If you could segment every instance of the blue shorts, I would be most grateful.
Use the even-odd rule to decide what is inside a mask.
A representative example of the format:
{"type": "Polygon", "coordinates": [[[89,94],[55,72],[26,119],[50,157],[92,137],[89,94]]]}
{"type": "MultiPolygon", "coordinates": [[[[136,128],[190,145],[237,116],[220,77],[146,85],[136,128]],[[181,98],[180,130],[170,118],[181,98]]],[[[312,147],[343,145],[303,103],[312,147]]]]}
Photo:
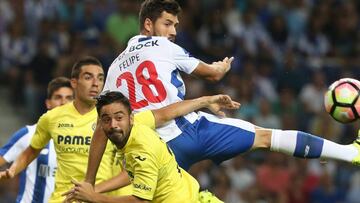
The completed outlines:
{"type": "Polygon", "coordinates": [[[218,164],[235,156],[250,150],[253,144],[255,136],[255,128],[253,124],[239,119],[227,118],[219,118],[213,115],[201,112],[199,112],[199,119],[192,124],[182,117],[180,117],[175,120],[178,127],[182,130],[182,134],[171,140],[167,143],[174,153],[178,163],[183,169],[188,170],[191,165],[202,160],[209,159],[218,164]]]}

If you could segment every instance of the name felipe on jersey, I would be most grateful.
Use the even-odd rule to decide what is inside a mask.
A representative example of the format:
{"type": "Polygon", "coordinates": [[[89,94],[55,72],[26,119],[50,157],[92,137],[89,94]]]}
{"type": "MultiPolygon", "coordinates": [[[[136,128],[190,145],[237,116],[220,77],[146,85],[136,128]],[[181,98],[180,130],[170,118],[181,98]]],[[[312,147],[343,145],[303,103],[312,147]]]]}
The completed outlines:
{"type": "Polygon", "coordinates": [[[125,69],[136,62],[140,61],[140,57],[139,54],[134,54],[136,55],[133,55],[129,57],[121,63],[120,62],[118,66],[120,70],[120,71],[124,71],[122,70],[125,69]]]}

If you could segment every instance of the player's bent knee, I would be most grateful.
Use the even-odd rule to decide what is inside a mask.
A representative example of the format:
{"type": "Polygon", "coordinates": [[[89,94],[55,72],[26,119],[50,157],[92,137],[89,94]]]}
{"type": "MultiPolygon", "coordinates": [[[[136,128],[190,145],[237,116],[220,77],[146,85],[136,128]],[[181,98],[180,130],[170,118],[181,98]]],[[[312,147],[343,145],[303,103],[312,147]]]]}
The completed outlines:
{"type": "Polygon", "coordinates": [[[261,128],[256,128],[255,131],[255,138],[254,143],[252,148],[254,149],[259,148],[270,148],[271,143],[271,139],[272,131],[271,129],[261,128]]]}

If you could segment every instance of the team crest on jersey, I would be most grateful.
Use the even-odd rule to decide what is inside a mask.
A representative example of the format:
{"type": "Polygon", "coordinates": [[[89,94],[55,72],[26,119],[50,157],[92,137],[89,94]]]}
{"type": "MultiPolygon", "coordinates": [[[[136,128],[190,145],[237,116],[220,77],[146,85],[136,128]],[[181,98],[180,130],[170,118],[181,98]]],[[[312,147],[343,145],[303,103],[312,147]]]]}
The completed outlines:
{"type": "Polygon", "coordinates": [[[96,127],[96,122],[92,124],[92,130],[95,131],[96,127]]]}

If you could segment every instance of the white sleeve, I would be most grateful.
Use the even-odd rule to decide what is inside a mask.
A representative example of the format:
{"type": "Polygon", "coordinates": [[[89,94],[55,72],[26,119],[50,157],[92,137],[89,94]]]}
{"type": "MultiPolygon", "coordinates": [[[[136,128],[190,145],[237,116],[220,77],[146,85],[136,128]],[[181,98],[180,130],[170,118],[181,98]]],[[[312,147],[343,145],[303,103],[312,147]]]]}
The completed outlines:
{"type": "Polygon", "coordinates": [[[192,73],[196,67],[197,67],[200,62],[200,60],[194,57],[187,51],[181,47],[171,42],[169,46],[171,46],[169,50],[173,50],[173,56],[174,62],[176,65],[177,69],[188,74],[192,73]]]}
{"type": "Polygon", "coordinates": [[[28,128],[27,127],[23,127],[23,128],[14,133],[10,138],[10,140],[1,148],[0,149],[0,155],[9,163],[15,161],[18,156],[28,147],[30,143],[30,139],[33,134],[33,132],[29,132],[28,128]]]}
{"type": "MultiPolygon", "coordinates": [[[[113,65],[115,61],[114,61],[109,68],[107,74],[104,86],[102,92],[103,93],[107,91],[111,91],[115,89],[110,86],[116,84],[113,81],[114,75],[113,77],[112,71],[113,73],[112,69],[113,71],[113,65]]],[[[116,58],[115,60],[117,60],[116,58]]]]}

